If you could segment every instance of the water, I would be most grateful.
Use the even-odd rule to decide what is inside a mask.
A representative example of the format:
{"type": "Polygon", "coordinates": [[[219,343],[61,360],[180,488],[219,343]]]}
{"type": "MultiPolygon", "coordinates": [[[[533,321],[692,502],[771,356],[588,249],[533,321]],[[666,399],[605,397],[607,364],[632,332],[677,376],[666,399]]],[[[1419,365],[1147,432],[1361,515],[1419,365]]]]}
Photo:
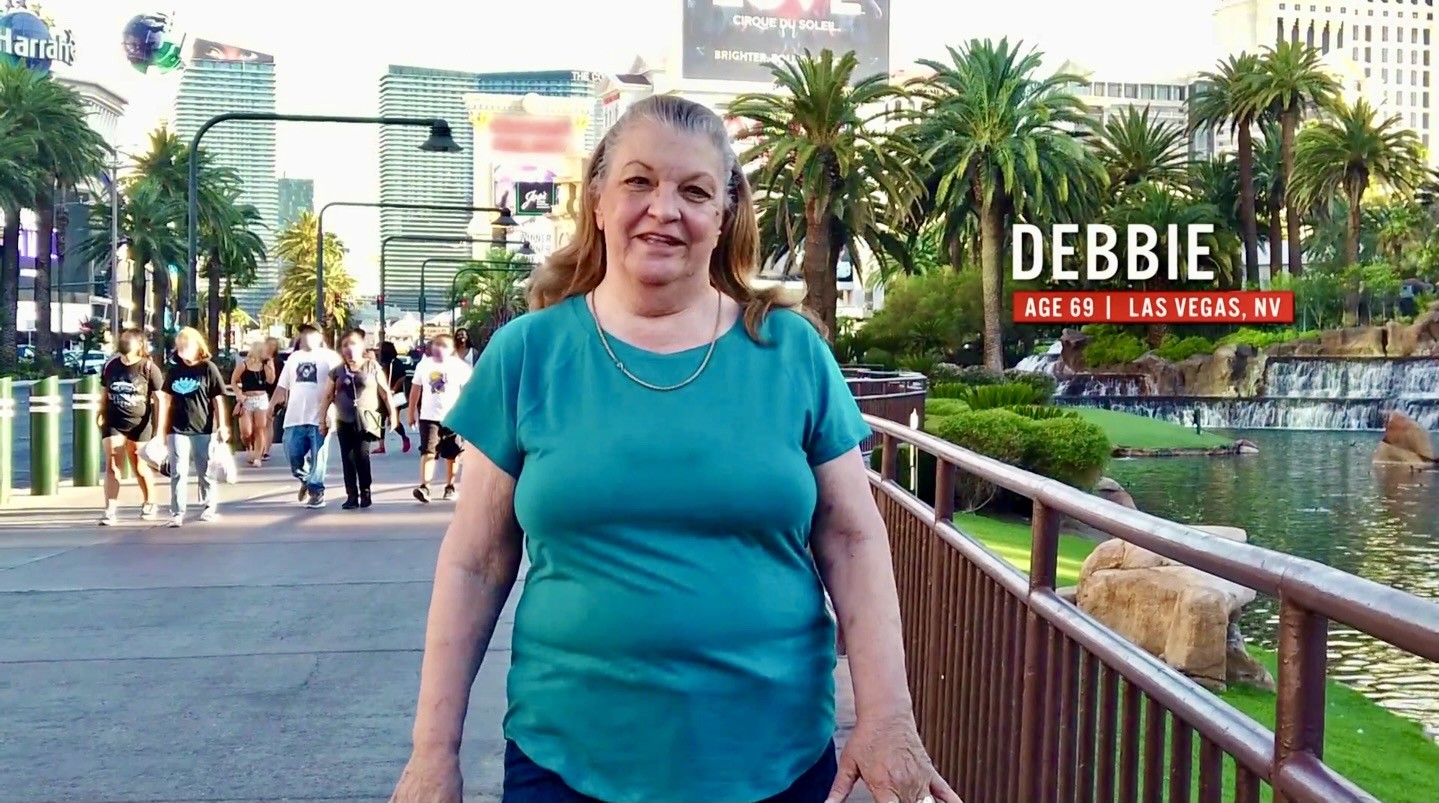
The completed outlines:
{"type": "MultiPolygon", "coordinates": [[[[1130,491],[1139,509],[1183,523],[1229,525],[1245,528],[1251,543],[1324,563],[1341,570],[1430,599],[1439,598],[1439,473],[1412,473],[1407,469],[1371,465],[1375,436],[1341,432],[1247,431],[1226,433],[1256,441],[1260,454],[1230,458],[1152,458],[1113,461],[1107,473],[1130,491]]],[[[1353,686],[1388,707],[1439,731],[1439,667],[1354,631],[1333,624],[1329,644],[1331,678],[1353,686]]],[[[1273,650],[1277,623],[1277,601],[1261,596],[1244,611],[1243,631],[1252,642],[1273,650]]]]}

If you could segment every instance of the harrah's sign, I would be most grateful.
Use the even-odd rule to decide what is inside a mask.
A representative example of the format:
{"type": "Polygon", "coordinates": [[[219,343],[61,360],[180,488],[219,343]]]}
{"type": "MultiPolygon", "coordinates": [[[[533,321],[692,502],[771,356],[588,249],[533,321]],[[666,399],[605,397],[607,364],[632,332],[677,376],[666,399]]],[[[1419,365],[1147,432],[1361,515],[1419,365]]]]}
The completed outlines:
{"type": "MultiPolygon", "coordinates": [[[[1120,277],[1121,261],[1115,250],[1123,237],[1125,259],[1123,279],[1136,284],[1163,278],[1169,282],[1212,282],[1218,277],[1205,259],[1211,252],[1204,239],[1214,231],[1213,225],[1201,224],[1183,227],[1171,224],[1164,229],[1164,248],[1158,228],[1141,224],[1128,225],[1122,232],[1109,225],[1055,224],[1047,234],[1038,226],[1017,223],[1011,231],[1012,277],[1015,281],[1030,281],[1044,277],[1046,256],[1051,280],[1054,284],[1109,281],[1120,277]],[[1084,269],[1066,263],[1066,259],[1076,257],[1082,228],[1084,269]]],[[[1016,323],[1050,324],[1080,323],[1294,323],[1294,300],[1292,292],[1282,291],[1127,291],[1105,292],[1060,291],[1014,292],[1013,319],[1016,323]]]]}

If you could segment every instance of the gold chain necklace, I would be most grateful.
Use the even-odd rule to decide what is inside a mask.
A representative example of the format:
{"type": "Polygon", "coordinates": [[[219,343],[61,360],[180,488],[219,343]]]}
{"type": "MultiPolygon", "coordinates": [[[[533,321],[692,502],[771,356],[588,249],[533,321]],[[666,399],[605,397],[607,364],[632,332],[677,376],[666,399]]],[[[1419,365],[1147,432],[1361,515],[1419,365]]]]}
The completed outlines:
{"type": "Polygon", "coordinates": [[[695,381],[705,370],[714,352],[718,340],[723,308],[723,294],[718,293],[717,310],[714,330],[709,347],[701,364],[693,374],[680,383],[669,386],[660,386],[649,383],[637,377],[626,368],[610,346],[598,316],[597,307],[592,292],[588,299],[591,312],[596,324],[597,333],[604,348],[616,367],[630,380],[645,388],[662,392],[668,392],[680,389],[695,381]]]}

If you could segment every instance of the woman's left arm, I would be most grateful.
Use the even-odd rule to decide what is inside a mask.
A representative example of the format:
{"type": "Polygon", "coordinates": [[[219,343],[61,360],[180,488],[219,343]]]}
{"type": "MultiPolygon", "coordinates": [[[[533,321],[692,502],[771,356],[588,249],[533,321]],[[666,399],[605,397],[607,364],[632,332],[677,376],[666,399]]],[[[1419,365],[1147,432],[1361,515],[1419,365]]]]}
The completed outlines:
{"type": "Polygon", "coordinates": [[[856,779],[862,779],[879,803],[918,803],[927,799],[962,803],[933,766],[918,735],[906,675],[899,605],[886,527],[875,502],[860,451],[857,447],[814,468],[819,497],[813,527],[813,548],[820,574],[830,594],[845,639],[856,704],[856,725],[840,759],[839,773],[827,803],[837,803],[848,795],[856,779]]]}

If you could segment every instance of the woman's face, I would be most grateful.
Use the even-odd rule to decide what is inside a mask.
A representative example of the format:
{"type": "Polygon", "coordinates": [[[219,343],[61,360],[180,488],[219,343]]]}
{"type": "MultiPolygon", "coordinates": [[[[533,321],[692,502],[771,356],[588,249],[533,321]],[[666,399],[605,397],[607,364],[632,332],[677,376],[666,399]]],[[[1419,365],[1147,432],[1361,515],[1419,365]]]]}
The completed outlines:
{"type": "Polygon", "coordinates": [[[189,338],[183,337],[178,337],[175,342],[176,352],[180,359],[188,363],[192,363],[196,361],[198,357],[198,347],[189,338]]]}
{"type": "Polygon", "coordinates": [[[608,172],[600,187],[595,215],[597,226],[605,233],[607,268],[623,270],[630,278],[644,285],[662,286],[697,275],[707,275],[712,252],[718,243],[723,223],[726,186],[723,158],[703,135],[679,132],[663,124],[643,122],[630,127],[618,139],[610,156],[608,172]]]}

